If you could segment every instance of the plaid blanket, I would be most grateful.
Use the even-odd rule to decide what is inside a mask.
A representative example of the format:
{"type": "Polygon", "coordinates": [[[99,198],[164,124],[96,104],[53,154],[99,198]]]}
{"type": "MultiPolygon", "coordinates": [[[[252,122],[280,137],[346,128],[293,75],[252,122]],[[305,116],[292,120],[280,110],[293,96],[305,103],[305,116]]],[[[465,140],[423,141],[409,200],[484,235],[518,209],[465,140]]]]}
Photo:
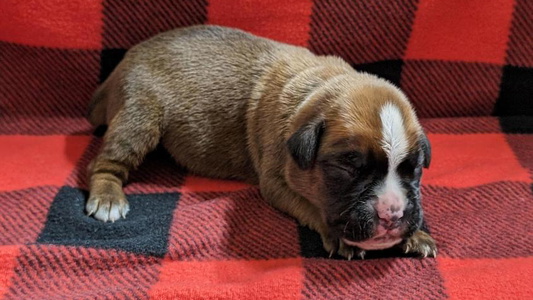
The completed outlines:
{"type": "Polygon", "coordinates": [[[372,0],[260,0],[133,0],[1,0],[0,9],[0,299],[240,299],[531,299],[533,292],[533,137],[533,2],[528,0],[372,0]],[[160,31],[203,22],[241,28],[255,34],[306,47],[319,54],[336,54],[351,62],[356,69],[381,75],[402,87],[416,107],[434,148],[433,165],[423,176],[423,200],[429,228],[438,243],[439,255],[436,259],[417,259],[386,251],[364,260],[327,259],[318,235],[266,204],[256,187],[193,176],[173,162],[164,150],[156,150],[135,173],[125,188],[132,210],[125,220],[105,224],[84,215],[87,188],[85,169],[101,142],[84,117],[90,94],[118,63],[128,48],[160,31]]]}

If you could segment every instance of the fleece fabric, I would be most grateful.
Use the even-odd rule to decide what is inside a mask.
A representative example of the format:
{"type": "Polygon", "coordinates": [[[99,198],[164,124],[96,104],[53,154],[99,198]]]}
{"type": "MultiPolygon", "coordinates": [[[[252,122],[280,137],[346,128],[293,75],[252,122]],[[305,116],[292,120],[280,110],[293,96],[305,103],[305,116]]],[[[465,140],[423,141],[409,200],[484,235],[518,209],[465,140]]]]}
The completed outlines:
{"type": "Polygon", "coordinates": [[[135,0],[1,0],[0,13],[0,299],[531,299],[533,292],[533,185],[533,0],[298,0],[292,1],[270,0],[135,0]],[[87,196],[86,167],[101,145],[101,137],[95,134],[85,118],[89,98],[100,82],[106,78],[131,46],[164,30],[202,23],[237,27],[268,38],[306,47],[318,54],[332,54],[344,58],[358,70],[378,74],[401,87],[414,104],[433,147],[432,165],[421,181],[427,225],[438,243],[439,253],[437,259],[418,259],[393,251],[372,253],[364,260],[328,259],[317,233],[299,225],[295,220],[270,207],[253,185],[196,177],[173,162],[161,148],[150,155],[124,188],[132,208],[126,219],[104,224],[85,215],[84,206],[87,196]]]}

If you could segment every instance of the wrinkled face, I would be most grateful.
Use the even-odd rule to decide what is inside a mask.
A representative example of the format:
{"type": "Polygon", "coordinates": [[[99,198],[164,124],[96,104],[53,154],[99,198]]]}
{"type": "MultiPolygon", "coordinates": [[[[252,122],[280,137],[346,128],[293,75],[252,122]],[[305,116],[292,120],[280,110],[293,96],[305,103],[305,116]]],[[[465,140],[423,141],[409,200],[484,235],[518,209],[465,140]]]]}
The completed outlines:
{"type": "Polygon", "coordinates": [[[396,165],[392,165],[389,159],[381,154],[373,151],[354,151],[335,153],[323,157],[318,160],[318,167],[323,174],[325,190],[323,195],[325,203],[324,207],[326,221],[332,235],[343,239],[348,244],[369,250],[388,248],[397,244],[405,237],[409,236],[420,227],[422,220],[422,213],[419,188],[423,165],[423,151],[413,151],[409,153],[396,165]]]}
{"type": "Polygon", "coordinates": [[[374,250],[390,248],[415,232],[421,226],[423,214],[420,198],[420,181],[423,168],[429,166],[430,156],[430,147],[427,139],[420,129],[408,131],[407,122],[396,105],[383,105],[379,110],[379,122],[371,129],[371,135],[344,137],[334,142],[335,146],[323,145],[325,138],[331,129],[327,119],[323,123],[321,131],[315,129],[316,137],[319,141],[318,147],[328,148],[317,155],[312,168],[308,168],[310,172],[314,172],[313,178],[321,178],[320,187],[315,194],[308,197],[317,199],[322,210],[323,218],[329,229],[331,237],[341,239],[347,244],[367,250],[374,250]]]}

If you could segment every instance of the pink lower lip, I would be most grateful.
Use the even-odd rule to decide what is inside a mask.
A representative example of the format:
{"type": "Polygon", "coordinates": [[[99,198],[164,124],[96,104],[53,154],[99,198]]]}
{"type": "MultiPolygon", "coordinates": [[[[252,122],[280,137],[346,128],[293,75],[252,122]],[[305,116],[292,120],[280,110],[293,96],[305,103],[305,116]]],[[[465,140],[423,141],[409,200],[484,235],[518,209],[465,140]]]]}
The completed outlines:
{"type": "Polygon", "coordinates": [[[360,242],[355,242],[344,239],[343,240],[345,243],[351,246],[355,246],[365,250],[380,250],[389,248],[401,242],[401,238],[386,236],[382,237],[374,238],[364,241],[360,242]]]}
{"type": "Polygon", "coordinates": [[[400,228],[388,229],[380,225],[378,225],[372,237],[364,241],[356,242],[345,239],[343,239],[346,244],[358,247],[362,249],[369,250],[379,250],[389,248],[401,242],[401,232],[400,228]]]}
{"type": "Polygon", "coordinates": [[[384,242],[393,240],[398,239],[394,237],[394,238],[388,235],[385,236],[383,236],[377,237],[372,239],[372,241],[377,241],[381,242],[382,241],[384,242]]]}
{"type": "Polygon", "coordinates": [[[403,230],[402,226],[391,229],[387,229],[381,224],[377,224],[376,228],[372,237],[366,240],[357,242],[346,239],[342,240],[348,245],[355,246],[367,250],[379,250],[389,248],[401,242],[402,238],[403,230]]]}

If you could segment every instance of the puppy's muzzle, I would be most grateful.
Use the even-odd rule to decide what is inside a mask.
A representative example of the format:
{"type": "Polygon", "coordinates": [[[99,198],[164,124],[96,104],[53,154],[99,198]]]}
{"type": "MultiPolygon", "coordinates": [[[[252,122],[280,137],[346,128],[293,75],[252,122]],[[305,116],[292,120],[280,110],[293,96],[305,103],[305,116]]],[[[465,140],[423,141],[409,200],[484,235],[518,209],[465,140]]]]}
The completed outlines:
{"type": "Polygon", "coordinates": [[[405,201],[401,196],[392,193],[388,193],[378,198],[373,206],[376,216],[374,235],[370,238],[366,240],[357,242],[344,239],[344,242],[349,245],[356,246],[365,250],[379,250],[389,248],[401,242],[406,229],[404,217],[405,201]]]}

